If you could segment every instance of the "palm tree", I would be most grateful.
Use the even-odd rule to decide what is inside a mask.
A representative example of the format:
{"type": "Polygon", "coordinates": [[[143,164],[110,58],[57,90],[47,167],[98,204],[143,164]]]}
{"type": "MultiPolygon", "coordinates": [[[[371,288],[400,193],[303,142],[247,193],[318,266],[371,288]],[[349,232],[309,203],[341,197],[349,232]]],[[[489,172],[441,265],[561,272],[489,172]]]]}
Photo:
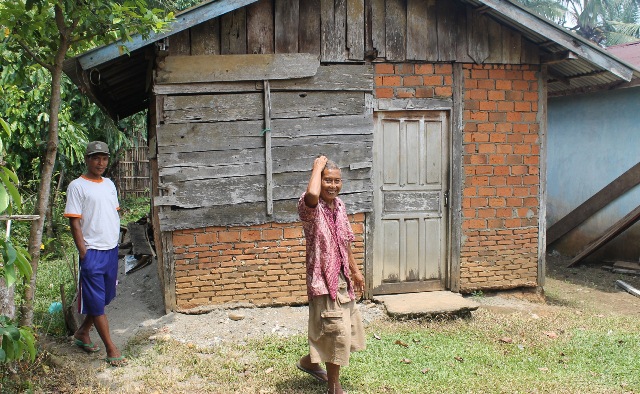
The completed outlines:
{"type": "Polygon", "coordinates": [[[553,21],[602,46],[607,46],[640,40],[640,0],[515,0],[521,4],[535,11],[541,15],[553,21]]]}

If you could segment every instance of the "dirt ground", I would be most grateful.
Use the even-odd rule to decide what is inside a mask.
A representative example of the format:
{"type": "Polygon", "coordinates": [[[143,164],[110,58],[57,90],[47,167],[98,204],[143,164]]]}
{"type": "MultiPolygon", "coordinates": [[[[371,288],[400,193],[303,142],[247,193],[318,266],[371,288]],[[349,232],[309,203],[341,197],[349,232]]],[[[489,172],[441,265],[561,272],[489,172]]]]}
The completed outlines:
{"type": "MultiPolygon", "coordinates": [[[[171,313],[165,314],[157,272],[157,267],[155,263],[125,276],[123,263],[121,265],[117,298],[106,309],[114,341],[126,352],[126,345],[131,341],[148,341],[156,339],[171,339],[200,346],[209,346],[230,343],[241,343],[250,338],[273,334],[285,336],[306,332],[308,310],[306,306],[298,307],[215,309],[205,314],[193,315],[171,313]]],[[[640,290],[640,276],[613,273],[603,270],[600,265],[581,266],[574,268],[566,268],[568,259],[550,252],[546,260],[547,274],[543,296],[539,293],[528,291],[511,291],[484,294],[474,298],[481,306],[501,313],[526,312],[544,315],[550,314],[559,305],[570,306],[600,314],[620,314],[640,317],[640,299],[615,287],[615,280],[621,279],[640,290]]],[[[111,383],[115,369],[106,367],[104,349],[96,354],[88,355],[73,346],[70,338],[65,340],[53,339],[47,341],[46,349],[60,362],[84,366],[108,387],[111,383]]],[[[372,303],[362,303],[361,308],[366,325],[374,320],[386,318],[383,307],[372,303]]],[[[94,331],[91,339],[101,344],[97,335],[94,331]]]]}

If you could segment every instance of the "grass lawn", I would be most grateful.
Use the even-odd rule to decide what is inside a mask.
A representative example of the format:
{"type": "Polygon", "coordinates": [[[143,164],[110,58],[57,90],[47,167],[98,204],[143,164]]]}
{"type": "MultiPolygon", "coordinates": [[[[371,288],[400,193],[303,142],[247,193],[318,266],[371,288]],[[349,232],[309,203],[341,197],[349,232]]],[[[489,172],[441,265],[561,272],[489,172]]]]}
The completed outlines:
{"type": "MultiPolygon", "coordinates": [[[[377,322],[367,328],[367,350],[352,356],[350,366],[343,369],[342,380],[344,389],[353,393],[640,393],[640,339],[636,319],[587,314],[571,308],[557,306],[552,314],[541,316],[518,312],[506,315],[480,308],[468,319],[399,322],[387,321],[377,322]]],[[[131,357],[130,367],[112,371],[112,380],[120,383],[118,393],[323,393],[324,387],[296,369],[295,362],[307,349],[305,336],[286,338],[268,338],[242,346],[206,348],[169,341],[150,342],[143,337],[127,349],[131,357]]],[[[114,392],[95,381],[77,392],[114,392]]]]}

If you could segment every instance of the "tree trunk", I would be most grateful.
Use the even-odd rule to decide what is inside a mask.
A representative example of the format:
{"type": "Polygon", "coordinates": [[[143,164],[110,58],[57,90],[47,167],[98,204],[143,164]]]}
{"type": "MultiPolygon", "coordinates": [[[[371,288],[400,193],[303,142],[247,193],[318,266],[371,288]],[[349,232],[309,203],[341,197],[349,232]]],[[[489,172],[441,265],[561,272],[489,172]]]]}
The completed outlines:
{"type": "Polygon", "coordinates": [[[32,275],[29,286],[25,288],[24,303],[21,308],[21,319],[20,324],[24,326],[31,326],[33,322],[33,303],[36,286],[37,270],[39,261],[45,221],[45,216],[50,196],[52,178],[54,165],[56,161],[58,148],[59,112],[61,100],[61,91],[62,65],[69,47],[67,40],[61,34],[61,39],[52,70],[51,97],[49,109],[49,120],[48,135],[45,156],[42,164],[41,175],[35,210],[34,214],[39,215],[39,219],[32,223],[29,240],[29,252],[31,256],[32,275]]]}
{"type": "MultiPolygon", "coordinates": [[[[64,179],[64,168],[60,165],[60,171],[57,183],[57,185],[50,198],[46,216],[46,230],[47,238],[50,239],[54,238],[56,235],[56,229],[54,220],[56,203],[62,187],[64,179]]],[[[46,253],[51,253],[54,247],[54,243],[49,243],[46,248],[46,253]]]]}
{"type": "Polygon", "coordinates": [[[15,300],[14,296],[15,292],[15,286],[13,285],[9,287],[6,286],[5,278],[0,278],[0,314],[8,317],[11,319],[15,318],[15,300]]]}

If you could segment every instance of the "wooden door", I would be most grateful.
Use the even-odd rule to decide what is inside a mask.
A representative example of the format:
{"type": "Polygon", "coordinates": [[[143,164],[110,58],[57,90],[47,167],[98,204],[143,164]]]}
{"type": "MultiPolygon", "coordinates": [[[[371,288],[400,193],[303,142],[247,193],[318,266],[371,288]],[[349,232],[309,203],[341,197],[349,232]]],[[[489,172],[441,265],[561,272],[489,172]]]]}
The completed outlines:
{"type": "Polygon", "coordinates": [[[374,199],[375,213],[373,272],[373,294],[387,294],[439,290],[445,289],[447,270],[448,211],[449,161],[450,155],[448,115],[447,111],[406,111],[402,112],[376,112],[375,117],[374,142],[374,199]]]}

